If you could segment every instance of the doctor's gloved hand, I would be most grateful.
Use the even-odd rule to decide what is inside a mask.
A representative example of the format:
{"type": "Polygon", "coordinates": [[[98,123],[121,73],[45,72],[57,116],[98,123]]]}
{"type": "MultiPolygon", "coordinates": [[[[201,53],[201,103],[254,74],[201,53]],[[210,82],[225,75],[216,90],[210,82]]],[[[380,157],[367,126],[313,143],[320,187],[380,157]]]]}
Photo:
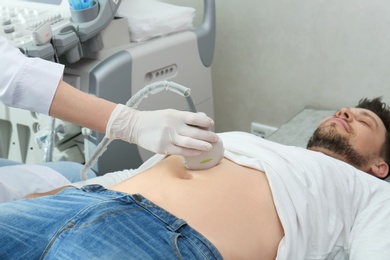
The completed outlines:
{"type": "Polygon", "coordinates": [[[209,151],[212,147],[211,143],[218,142],[218,137],[215,133],[203,129],[208,129],[214,124],[213,120],[202,113],[195,113],[171,109],[152,111],[139,111],[121,104],[118,104],[112,113],[108,122],[106,132],[106,136],[110,139],[119,139],[136,144],[150,151],[161,154],[177,154],[185,156],[192,156],[200,154],[203,151],[209,151]]]}

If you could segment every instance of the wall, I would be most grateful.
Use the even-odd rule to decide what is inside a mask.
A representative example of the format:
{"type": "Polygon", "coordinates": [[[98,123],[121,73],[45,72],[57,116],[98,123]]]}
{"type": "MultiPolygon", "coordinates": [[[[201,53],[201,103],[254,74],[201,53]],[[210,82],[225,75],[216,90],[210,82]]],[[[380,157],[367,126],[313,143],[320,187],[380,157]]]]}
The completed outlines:
{"type": "MultiPolygon", "coordinates": [[[[216,132],[233,130],[250,131],[250,122],[253,121],[277,127],[288,120],[306,106],[336,109],[343,106],[354,106],[360,98],[382,96],[386,102],[390,102],[390,2],[383,0],[315,0],[247,0],[243,1],[229,0],[216,0],[217,14],[217,35],[214,61],[212,66],[215,103],[216,132]]],[[[199,0],[175,1],[171,0],[166,2],[196,7],[197,11],[195,25],[199,24],[203,13],[203,1],[199,0]]]]}

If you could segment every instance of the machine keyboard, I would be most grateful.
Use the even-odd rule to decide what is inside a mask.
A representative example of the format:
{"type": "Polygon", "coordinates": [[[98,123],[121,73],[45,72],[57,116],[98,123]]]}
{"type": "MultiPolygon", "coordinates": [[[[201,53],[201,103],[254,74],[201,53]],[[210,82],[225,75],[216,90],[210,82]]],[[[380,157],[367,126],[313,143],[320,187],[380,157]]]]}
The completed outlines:
{"type": "Polygon", "coordinates": [[[25,44],[29,43],[33,40],[32,35],[33,30],[48,21],[52,26],[53,31],[62,27],[69,23],[69,16],[64,16],[63,12],[57,8],[46,9],[40,6],[38,7],[30,6],[28,7],[20,5],[3,5],[0,2],[0,35],[8,39],[13,46],[19,47],[25,44]]]}

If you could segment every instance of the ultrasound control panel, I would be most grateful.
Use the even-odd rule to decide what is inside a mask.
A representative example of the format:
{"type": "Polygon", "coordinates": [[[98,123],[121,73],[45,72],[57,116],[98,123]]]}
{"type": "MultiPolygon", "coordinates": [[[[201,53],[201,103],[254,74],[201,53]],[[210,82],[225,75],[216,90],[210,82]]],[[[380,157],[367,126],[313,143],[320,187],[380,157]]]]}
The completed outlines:
{"type": "Polygon", "coordinates": [[[32,34],[34,30],[47,23],[51,25],[53,31],[63,27],[69,23],[70,12],[69,9],[69,5],[67,1],[59,1],[55,4],[52,4],[57,1],[46,1],[50,3],[42,3],[45,1],[16,1],[18,0],[6,1],[2,0],[0,3],[0,35],[8,39],[14,46],[19,47],[25,44],[30,44],[33,40],[32,34]]]}

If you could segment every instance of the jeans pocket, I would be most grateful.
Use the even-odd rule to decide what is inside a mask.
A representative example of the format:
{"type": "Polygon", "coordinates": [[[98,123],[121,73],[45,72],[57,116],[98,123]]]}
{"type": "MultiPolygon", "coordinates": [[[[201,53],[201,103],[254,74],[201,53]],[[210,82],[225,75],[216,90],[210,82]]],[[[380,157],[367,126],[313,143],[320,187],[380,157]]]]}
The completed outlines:
{"type": "MultiPolygon", "coordinates": [[[[211,259],[206,256],[208,252],[204,252],[204,249],[200,248],[198,244],[194,241],[186,236],[186,235],[179,232],[172,232],[172,236],[170,238],[172,251],[173,251],[176,258],[181,260],[184,259],[211,259]]],[[[210,258],[213,259],[215,258],[210,258]]]]}
{"type": "Polygon", "coordinates": [[[182,235],[180,233],[172,232],[171,242],[171,246],[173,251],[177,258],[178,259],[183,259],[183,257],[179,247],[179,240],[182,235]]]}

